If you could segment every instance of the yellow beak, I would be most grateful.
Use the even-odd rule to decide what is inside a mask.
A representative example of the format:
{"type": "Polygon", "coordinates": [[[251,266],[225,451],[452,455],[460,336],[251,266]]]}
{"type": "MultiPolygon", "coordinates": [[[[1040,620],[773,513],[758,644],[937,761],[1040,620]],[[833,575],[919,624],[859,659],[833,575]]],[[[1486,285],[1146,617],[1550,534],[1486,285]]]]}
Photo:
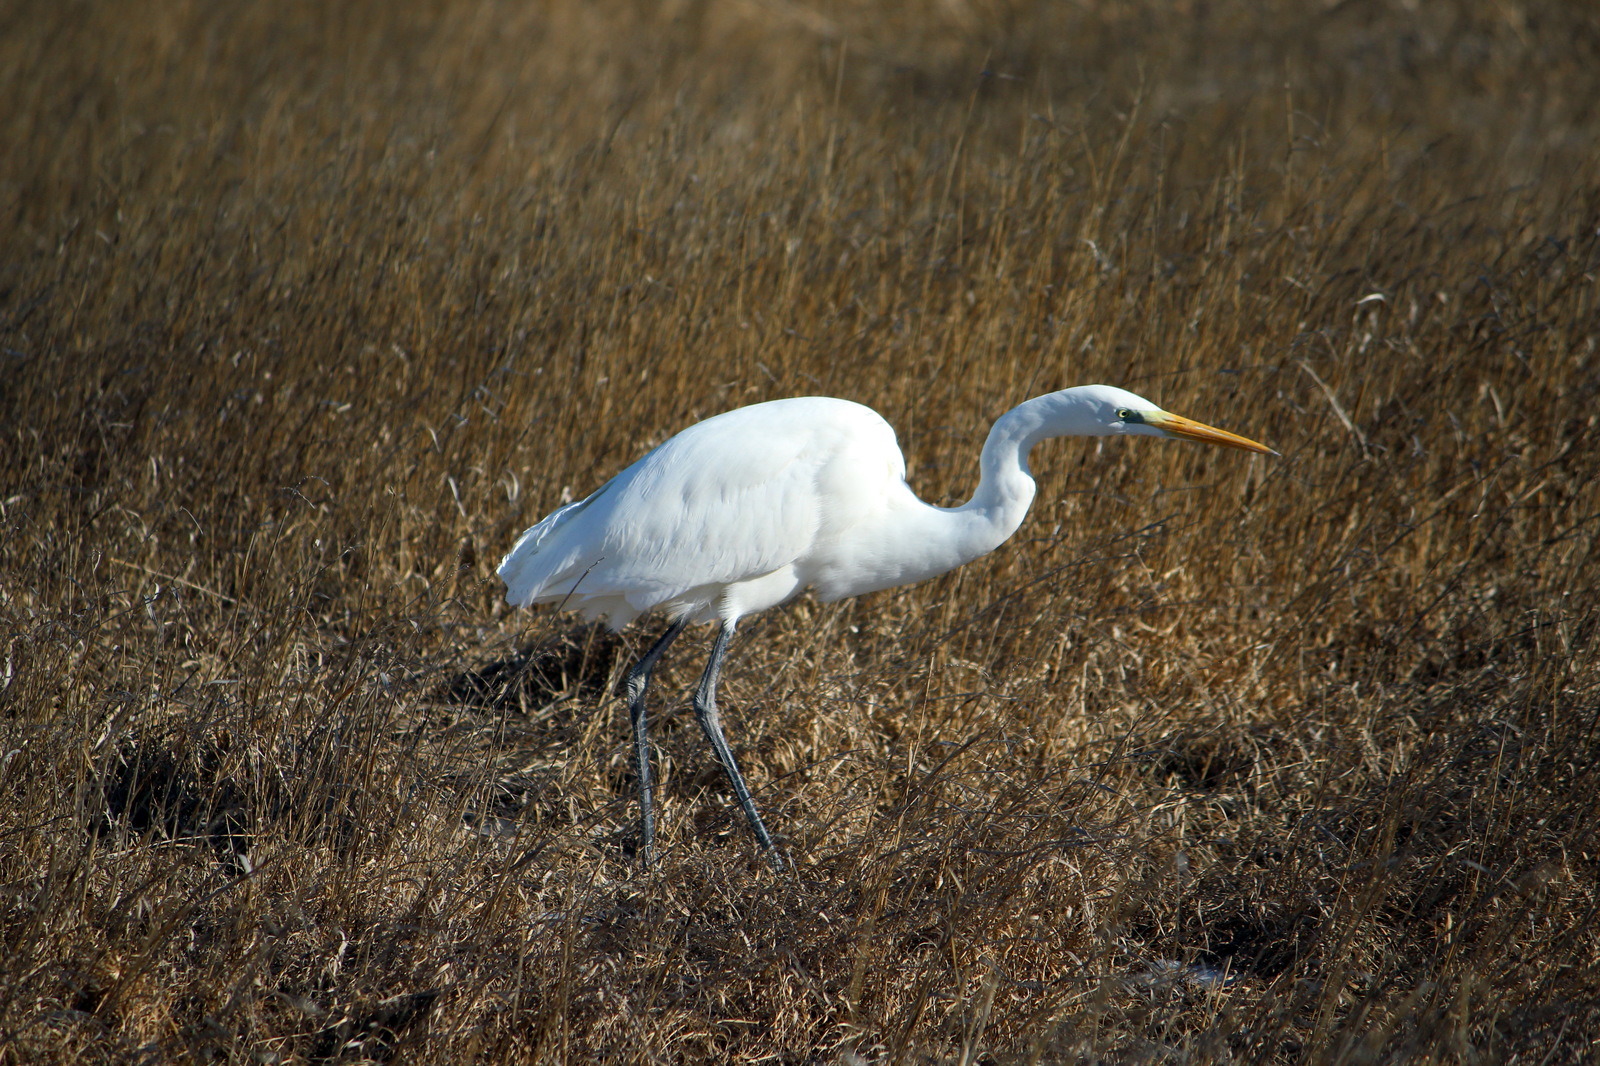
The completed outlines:
{"type": "Polygon", "coordinates": [[[1149,412],[1144,415],[1145,423],[1156,427],[1174,437],[1265,454],[1279,454],[1273,449],[1237,434],[1166,412],[1149,412]]]}

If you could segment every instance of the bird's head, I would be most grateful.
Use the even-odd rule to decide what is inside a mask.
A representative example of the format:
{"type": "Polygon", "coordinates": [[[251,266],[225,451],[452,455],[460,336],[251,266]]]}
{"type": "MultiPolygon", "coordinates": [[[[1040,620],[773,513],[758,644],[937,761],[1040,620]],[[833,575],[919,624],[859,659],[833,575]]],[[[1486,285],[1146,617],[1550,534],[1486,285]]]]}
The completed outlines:
{"type": "Polygon", "coordinates": [[[1090,385],[1066,390],[1085,425],[1086,435],[1140,435],[1184,439],[1266,454],[1277,454],[1273,449],[1237,434],[1210,426],[1166,411],[1150,401],[1121,388],[1103,385],[1090,385]]]}

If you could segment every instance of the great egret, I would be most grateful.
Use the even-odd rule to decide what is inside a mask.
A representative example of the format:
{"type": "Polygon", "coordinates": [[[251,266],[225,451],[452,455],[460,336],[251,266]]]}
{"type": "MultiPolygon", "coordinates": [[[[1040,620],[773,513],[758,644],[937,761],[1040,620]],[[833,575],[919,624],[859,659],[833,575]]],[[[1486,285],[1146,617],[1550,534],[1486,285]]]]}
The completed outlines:
{"type": "Polygon", "coordinates": [[[869,407],[837,398],[805,397],[757,403],[706,419],[673,436],[581,501],[563,506],[523,533],[497,569],[513,606],[555,602],[620,630],[642,613],[659,608],[671,623],[627,675],[626,688],[636,751],[641,811],[641,855],[646,866],[653,862],[654,834],[645,698],[654,666],[690,623],[720,623],[708,661],[692,700],[697,719],[724,768],[749,824],[775,867],[783,866],[722,731],[715,699],[720,669],[739,618],[783,603],[809,586],[824,602],[928,579],[998,548],[1020,526],[1036,491],[1026,459],[1034,443],[1053,437],[1131,435],[1183,438],[1268,454],[1273,450],[1244,437],[1169,413],[1128,390],[1091,384],[1038,396],[1010,410],[994,423],[980,455],[981,481],[969,502],[950,509],[923,503],[906,484],[904,460],[891,425],[869,407]]]}

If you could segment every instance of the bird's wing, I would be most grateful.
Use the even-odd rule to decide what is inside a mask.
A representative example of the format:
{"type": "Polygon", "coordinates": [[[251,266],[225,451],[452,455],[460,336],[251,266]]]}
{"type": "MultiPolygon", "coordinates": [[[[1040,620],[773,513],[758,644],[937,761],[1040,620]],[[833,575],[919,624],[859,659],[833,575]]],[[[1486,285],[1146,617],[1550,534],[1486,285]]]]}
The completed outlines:
{"type": "Polygon", "coordinates": [[[864,442],[881,456],[886,441],[892,456],[878,461],[891,474],[901,461],[890,427],[868,409],[840,401],[795,400],[756,405],[724,414],[690,427],[633,464],[587,499],[558,510],[524,534],[499,568],[512,603],[567,599],[580,608],[585,600],[624,600],[638,610],[683,599],[697,589],[722,586],[773,572],[806,556],[824,526],[839,523],[839,501],[833,497],[841,462],[851,463],[864,442]]]}
{"type": "Polygon", "coordinates": [[[819,521],[816,472],[820,457],[815,432],[781,432],[748,419],[702,423],[680,434],[620,475],[613,483],[617,496],[604,513],[604,528],[593,542],[603,560],[594,575],[615,591],[652,600],[674,597],[694,587],[724,584],[766,574],[798,558],[813,541],[819,521]]]}

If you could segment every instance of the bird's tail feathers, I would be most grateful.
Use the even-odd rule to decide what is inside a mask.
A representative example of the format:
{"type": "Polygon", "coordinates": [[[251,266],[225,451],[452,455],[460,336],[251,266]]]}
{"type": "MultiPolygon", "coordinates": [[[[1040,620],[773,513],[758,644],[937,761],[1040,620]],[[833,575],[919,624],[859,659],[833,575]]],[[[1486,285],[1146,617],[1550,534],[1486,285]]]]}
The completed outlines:
{"type": "Polygon", "coordinates": [[[552,534],[571,519],[592,500],[592,497],[561,507],[524,532],[499,564],[497,574],[507,587],[506,601],[513,606],[528,606],[537,600],[544,589],[566,569],[570,561],[562,557],[562,552],[548,550],[556,546],[551,541],[552,534]]]}

